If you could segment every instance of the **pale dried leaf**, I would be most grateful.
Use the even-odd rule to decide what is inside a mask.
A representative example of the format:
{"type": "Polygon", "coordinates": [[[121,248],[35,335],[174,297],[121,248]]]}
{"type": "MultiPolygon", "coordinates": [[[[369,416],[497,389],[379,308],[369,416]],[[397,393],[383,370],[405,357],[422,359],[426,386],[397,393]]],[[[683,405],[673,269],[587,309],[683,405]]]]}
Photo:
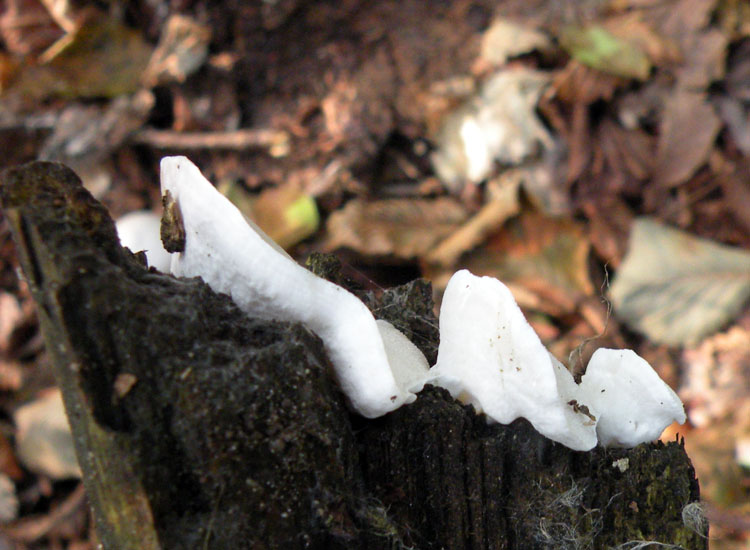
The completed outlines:
{"type": "Polygon", "coordinates": [[[437,138],[438,147],[432,159],[433,165],[440,179],[453,190],[459,190],[465,181],[478,182],[489,176],[495,162],[511,165],[517,165],[538,151],[541,146],[552,148],[553,140],[535,113],[540,96],[550,81],[550,76],[540,72],[523,69],[499,71],[482,86],[481,92],[445,118],[437,138]]]}
{"type": "Polygon", "coordinates": [[[480,53],[480,59],[495,65],[501,65],[506,63],[508,59],[537,50],[549,50],[552,46],[550,40],[546,35],[539,31],[516,23],[506,19],[496,19],[483,34],[480,53]]]}
{"type": "Polygon", "coordinates": [[[750,417],[737,418],[735,413],[750,405],[750,332],[741,326],[733,326],[728,331],[716,334],[707,338],[694,348],[685,349],[682,354],[683,373],[682,378],[682,386],[679,392],[680,396],[686,404],[688,416],[692,424],[697,427],[708,427],[723,419],[732,418],[735,423],[744,423],[750,430],[750,417]]]}
{"type": "Polygon", "coordinates": [[[54,389],[47,392],[35,400],[17,409],[13,416],[17,430],[16,435],[17,454],[19,459],[29,470],[42,474],[53,479],[80,478],[81,474],[77,461],[72,437],[62,399],[61,391],[54,389]]]}
{"type": "Polygon", "coordinates": [[[653,341],[675,345],[694,342],[716,330],[735,316],[750,295],[750,253],[712,242],[663,225],[649,218],[640,218],[635,221],[631,230],[629,250],[611,287],[611,296],[615,311],[627,324],[645,334],[653,341]]]}
{"type": "Polygon", "coordinates": [[[181,84],[191,74],[200,68],[206,60],[211,36],[211,29],[184,15],[177,14],[171,16],[164,27],[157,46],[152,54],[142,80],[147,86],[151,86],[176,82],[181,84]]]}
{"type": "Polygon", "coordinates": [[[329,236],[325,244],[325,249],[330,251],[338,248],[347,247],[366,255],[392,255],[403,258],[412,258],[424,255],[438,242],[454,231],[468,216],[462,205],[451,198],[441,197],[436,199],[393,199],[370,202],[357,199],[350,201],[344,208],[333,213],[327,221],[327,232],[329,236]]]}

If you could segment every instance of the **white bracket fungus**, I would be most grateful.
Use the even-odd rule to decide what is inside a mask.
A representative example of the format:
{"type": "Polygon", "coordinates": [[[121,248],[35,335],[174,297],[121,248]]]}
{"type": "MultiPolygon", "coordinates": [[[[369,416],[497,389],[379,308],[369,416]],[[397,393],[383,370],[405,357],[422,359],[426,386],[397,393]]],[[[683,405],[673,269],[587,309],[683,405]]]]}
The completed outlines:
{"type": "Polygon", "coordinates": [[[354,410],[368,418],[378,417],[414,400],[426,382],[446,388],[454,396],[485,413],[490,420],[506,424],[524,416],[542,434],[575,450],[589,450],[597,444],[631,446],[656,439],[671,421],[684,422],[685,416],[681,401],[646,362],[632,351],[600,349],[594,354],[579,386],[568,370],[549,353],[526,320],[508,288],[495,278],[474,276],[465,269],[454,274],[446,288],[440,312],[440,341],[437,364],[430,370],[423,354],[400,332],[386,321],[376,321],[365,305],[348,291],[305,270],[242,214],[204,178],[199,169],[185,157],[165,157],[161,163],[161,185],[165,200],[165,224],[161,227],[167,250],[172,250],[171,272],[177,276],[200,277],[216,291],[229,294],[241,309],[254,317],[301,322],[321,337],[342,388],[354,410]]]}
{"type": "Polygon", "coordinates": [[[416,399],[416,395],[409,390],[418,372],[427,373],[428,365],[423,355],[406,337],[386,322],[376,323],[372,314],[362,302],[346,290],[315,275],[299,265],[217,191],[193,163],[184,157],[164,157],[161,162],[161,190],[173,203],[166,205],[167,213],[176,209],[184,231],[184,249],[172,255],[171,272],[177,276],[192,277],[199,276],[215,291],[228,294],[244,312],[260,318],[302,322],[322,339],[336,373],[337,379],[355,411],[369,418],[380,416],[416,399]],[[405,383],[407,387],[399,386],[398,381],[405,383]]]}
{"type": "Polygon", "coordinates": [[[684,423],[686,418],[682,402],[673,390],[664,382],[647,362],[631,350],[619,350],[600,348],[592,355],[580,385],[580,398],[598,412],[597,433],[600,444],[604,446],[633,447],[642,442],[652,441],[658,438],[666,427],[674,421],[684,423]]]}
{"type": "Polygon", "coordinates": [[[455,273],[446,288],[440,313],[440,342],[437,364],[431,369],[428,382],[444,387],[455,397],[469,403],[495,421],[506,424],[520,417],[527,418],[540,433],[575,450],[589,450],[598,442],[604,446],[633,446],[656,439],[672,421],[685,422],[685,415],[681,401],[644,359],[629,350],[598,349],[593,355],[580,385],[576,384],[570,372],[548,352],[524,317],[508,288],[495,278],[477,277],[465,270],[455,273]]]}
{"type": "Polygon", "coordinates": [[[454,274],[445,290],[440,312],[440,341],[437,364],[431,369],[428,382],[448,389],[453,396],[473,405],[477,412],[483,412],[494,421],[507,424],[520,417],[526,418],[542,434],[575,450],[589,450],[597,444],[595,422],[582,407],[576,406],[577,388],[570,372],[551,356],[525,318],[508,288],[498,280],[490,277],[476,277],[465,269],[454,274]]]}

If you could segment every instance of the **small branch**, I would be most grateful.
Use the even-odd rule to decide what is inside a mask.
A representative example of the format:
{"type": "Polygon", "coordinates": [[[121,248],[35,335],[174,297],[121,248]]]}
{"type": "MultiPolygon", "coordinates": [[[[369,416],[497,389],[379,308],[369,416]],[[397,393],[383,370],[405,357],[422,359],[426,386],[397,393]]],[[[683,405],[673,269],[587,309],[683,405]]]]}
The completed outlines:
{"type": "Polygon", "coordinates": [[[145,129],[138,132],[132,137],[133,143],[147,145],[161,149],[180,149],[184,150],[207,149],[226,149],[239,150],[257,148],[269,148],[271,156],[285,156],[289,150],[289,134],[283,131],[268,129],[246,129],[224,132],[181,132],[170,130],[145,129]]]}

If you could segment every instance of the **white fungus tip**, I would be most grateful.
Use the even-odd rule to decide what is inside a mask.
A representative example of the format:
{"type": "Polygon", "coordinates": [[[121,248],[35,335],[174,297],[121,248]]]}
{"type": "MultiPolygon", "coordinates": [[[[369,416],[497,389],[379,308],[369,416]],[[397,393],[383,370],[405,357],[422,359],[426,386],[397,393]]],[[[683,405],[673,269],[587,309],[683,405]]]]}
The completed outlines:
{"type": "Polygon", "coordinates": [[[478,277],[464,269],[454,274],[446,287],[440,311],[440,342],[437,363],[430,372],[428,382],[448,389],[454,397],[462,395],[465,400],[496,422],[507,424],[520,417],[527,418],[540,433],[573,449],[588,450],[596,445],[595,427],[588,416],[572,408],[568,403],[574,399],[575,382],[567,369],[551,357],[524,316],[508,288],[498,280],[490,277],[478,277]]]}
{"type": "Polygon", "coordinates": [[[597,431],[600,444],[604,446],[632,447],[644,442],[649,442],[658,438],[666,427],[675,421],[681,424],[686,420],[683,404],[674,391],[661,379],[648,362],[631,350],[619,350],[600,348],[592,356],[580,385],[581,400],[585,401],[599,412],[597,431]]]}
{"type": "Polygon", "coordinates": [[[163,193],[169,192],[179,211],[185,234],[184,251],[173,254],[171,270],[174,275],[189,277],[200,276],[215,291],[230,295],[240,308],[250,316],[303,323],[321,337],[339,382],[353,409],[367,418],[381,416],[416,398],[408,387],[417,387],[418,371],[426,361],[419,350],[406,344],[406,338],[393,327],[382,329],[364,304],[348,291],[315,275],[299,265],[253,224],[248,221],[227,198],[220,194],[187,157],[164,157],[161,162],[161,184],[163,193]],[[395,370],[389,362],[388,347],[395,349],[391,354],[409,356],[409,361],[400,356],[395,370]]]}

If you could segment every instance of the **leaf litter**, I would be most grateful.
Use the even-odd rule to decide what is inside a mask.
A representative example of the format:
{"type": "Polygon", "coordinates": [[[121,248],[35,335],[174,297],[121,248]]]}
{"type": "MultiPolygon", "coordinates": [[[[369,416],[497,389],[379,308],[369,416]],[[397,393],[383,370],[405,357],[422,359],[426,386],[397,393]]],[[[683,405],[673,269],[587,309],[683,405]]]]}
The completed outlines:
{"type": "MultiPolygon", "coordinates": [[[[106,14],[92,14],[70,2],[11,0],[0,18],[0,137],[6,145],[5,166],[44,157],[72,164],[117,216],[129,210],[159,208],[155,169],[162,154],[186,151],[244,201],[246,211],[301,259],[312,250],[356,251],[347,257],[365,280],[384,286],[422,275],[431,276],[438,296],[445,276],[463,265],[504,277],[540,333],[560,357],[587,341],[586,353],[610,341],[645,352],[685,393],[697,448],[720,449],[721,476],[693,449],[705,494],[715,504],[712,529],[731,522],[719,506],[733,506],[750,477],[738,462],[747,434],[722,403],[734,403],[737,417],[744,411],[747,315],[748,187],[750,106],[750,13],[744,3],[709,0],[621,0],[583,7],[572,17],[559,2],[543,2],[530,11],[512,3],[469,7],[460,1],[439,10],[393,8],[389,3],[363,4],[357,12],[293,9],[294,3],[269,3],[253,18],[227,4],[151,2],[148,9],[128,0],[106,14]],[[613,272],[614,317],[608,320],[601,290],[613,272]],[[334,33],[325,21],[337,21],[334,33]]],[[[0,344],[1,408],[7,413],[18,408],[22,396],[39,395],[38,363],[43,356],[27,293],[16,278],[12,248],[1,242],[3,292],[20,302],[24,315],[8,317],[0,344]]],[[[11,467],[19,450],[9,442],[0,475],[58,496],[59,490],[40,476],[11,467]]],[[[36,524],[22,537],[50,536],[55,510],[46,524],[36,524]]],[[[723,537],[742,545],[743,530],[735,528],[723,537]]],[[[35,506],[19,493],[21,518],[35,506]]]]}

